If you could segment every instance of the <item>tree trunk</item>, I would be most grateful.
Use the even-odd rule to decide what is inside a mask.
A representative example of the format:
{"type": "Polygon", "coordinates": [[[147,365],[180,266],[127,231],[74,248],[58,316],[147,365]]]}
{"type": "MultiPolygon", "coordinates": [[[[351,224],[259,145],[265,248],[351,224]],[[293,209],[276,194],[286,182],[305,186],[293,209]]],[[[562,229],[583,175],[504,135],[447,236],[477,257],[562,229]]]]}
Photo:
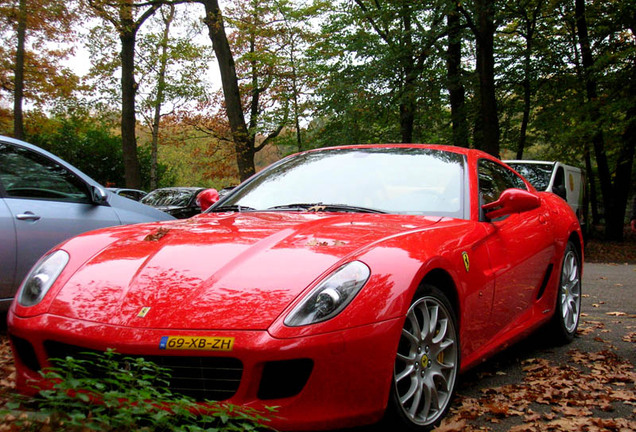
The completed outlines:
{"type": "Polygon", "coordinates": [[[529,122],[531,103],[531,78],[532,70],[531,61],[533,45],[533,30],[532,26],[529,22],[526,31],[527,38],[526,41],[526,46],[524,58],[524,76],[522,84],[523,90],[523,109],[522,120],[517,148],[516,159],[522,159],[526,145],[527,133],[527,129],[529,122]]]}
{"type": "Polygon", "coordinates": [[[404,84],[401,103],[399,107],[400,111],[400,120],[401,142],[404,143],[413,143],[413,137],[415,113],[415,81],[412,72],[406,77],[404,84]]]}
{"type": "Polygon", "coordinates": [[[476,0],[477,22],[476,64],[479,82],[479,110],[476,121],[474,142],[477,148],[498,157],[500,152],[499,133],[499,127],[495,89],[494,62],[494,34],[495,30],[494,19],[494,0],[476,0]]]}
{"type": "Polygon", "coordinates": [[[593,75],[594,62],[588,33],[584,0],[575,0],[575,10],[577,31],[581,52],[587,97],[589,107],[588,114],[592,123],[596,125],[595,132],[592,137],[592,141],[598,172],[604,209],[605,229],[605,236],[607,240],[621,241],[623,237],[623,230],[625,210],[627,202],[627,192],[631,178],[624,178],[625,171],[631,173],[632,158],[628,162],[621,158],[634,154],[633,141],[631,151],[628,144],[629,138],[625,140],[618,162],[615,182],[613,187],[606,152],[603,132],[600,126],[601,115],[598,107],[597,82],[593,75]],[[619,183],[619,171],[621,175],[620,181],[626,182],[623,184],[619,183]],[[624,167],[628,164],[629,168],[624,167]]]}
{"type": "Polygon", "coordinates": [[[469,146],[469,135],[465,102],[465,90],[462,83],[461,52],[460,15],[456,9],[447,15],[448,40],[447,57],[447,83],[449,94],[449,98],[451,109],[451,114],[453,145],[468,148],[469,146]]]}
{"type": "Polygon", "coordinates": [[[250,140],[241,102],[237,76],[233,57],[225,31],[222,14],[217,0],[200,0],[206,10],[206,16],[204,21],[207,26],[219,66],[227,114],[235,146],[236,158],[241,180],[245,180],[255,173],[254,156],[254,148],[250,140]]]}
{"type": "MultiPolygon", "coordinates": [[[[632,105],[627,111],[627,119],[628,123],[621,137],[621,145],[618,157],[614,181],[612,201],[613,201],[612,213],[606,216],[606,239],[618,241],[623,240],[623,232],[624,222],[630,189],[635,152],[636,142],[636,106],[632,105]]],[[[631,94],[635,94],[632,90],[631,94]]]]}
{"type": "Polygon", "coordinates": [[[589,206],[591,210],[592,217],[591,221],[591,225],[594,226],[598,225],[600,221],[598,210],[597,196],[596,191],[596,185],[595,176],[592,167],[591,157],[589,148],[589,144],[587,142],[583,145],[585,146],[584,155],[585,161],[587,182],[589,186],[588,195],[589,206]]]}
{"type": "Polygon", "coordinates": [[[292,78],[292,97],[293,107],[294,123],[296,131],[296,144],[298,152],[302,151],[302,139],[300,123],[299,95],[298,84],[297,85],[298,80],[295,57],[294,55],[295,49],[295,44],[293,34],[290,41],[291,46],[290,53],[290,62],[292,78]]]}
{"type": "Polygon", "coordinates": [[[151,162],[150,179],[150,190],[157,189],[157,162],[158,150],[159,130],[161,118],[161,109],[164,96],[165,78],[168,60],[168,43],[171,24],[174,18],[175,10],[174,4],[169,6],[169,14],[163,18],[165,26],[161,44],[161,55],[157,83],[157,89],[152,128],[151,162]]]}
{"type": "Polygon", "coordinates": [[[23,112],[24,84],[25,50],[27,10],[26,0],[20,0],[19,5],[17,35],[17,46],[15,62],[14,81],[14,137],[21,140],[25,139],[23,112]]]}
{"type": "Polygon", "coordinates": [[[137,85],[134,78],[135,52],[136,35],[137,27],[134,22],[133,18],[131,2],[127,0],[126,4],[122,5],[120,9],[121,26],[120,31],[122,74],[121,78],[122,90],[122,111],[121,128],[124,169],[127,188],[141,189],[141,181],[140,166],[137,153],[135,100],[137,89],[137,85]]]}
{"type": "Polygon", "coordinates": [[[403,61],[403,67],[404,81],[399,106],[400,114],[401,143],[412,143],[413,139],[416,105],[416,75],[412,34],[411,11],[407,2],[403,2],[402,7],[403,43],[404,44],[403,61]]]}

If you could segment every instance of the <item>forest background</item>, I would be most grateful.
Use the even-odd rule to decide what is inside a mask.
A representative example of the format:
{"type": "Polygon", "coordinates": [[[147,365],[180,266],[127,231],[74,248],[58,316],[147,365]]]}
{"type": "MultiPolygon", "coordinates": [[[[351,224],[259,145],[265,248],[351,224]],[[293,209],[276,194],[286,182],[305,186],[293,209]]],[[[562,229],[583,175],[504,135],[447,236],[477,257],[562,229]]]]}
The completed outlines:
{"type": "Polygon", "coordinates": [[[24,139],[49,150],[82,169],[103,184],[149,189],[172,185],[224,187],[236,184],[267,164],[291,152],[325,146],[363,143],[414,142],[450,144],[481,149],[501,158],[555,160],[587,168],[591,225],[603,225],[605,239],[621,240],[636,176],[633,168],[636,137],[636,2],[609,0],[287,0],[179,0],[0,0],[0,133],[24,139]]]}

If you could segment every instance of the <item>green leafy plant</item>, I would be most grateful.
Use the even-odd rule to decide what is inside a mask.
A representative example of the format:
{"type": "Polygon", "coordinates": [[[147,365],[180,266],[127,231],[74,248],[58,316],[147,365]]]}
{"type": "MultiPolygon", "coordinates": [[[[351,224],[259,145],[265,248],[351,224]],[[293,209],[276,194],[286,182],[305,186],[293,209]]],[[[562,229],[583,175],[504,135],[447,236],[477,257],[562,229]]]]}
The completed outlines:
{"type": "MultiPolygon", "coordinates": [[[[168,370],[141,358],[125,357],[110,350],[104,353],[81,353],[81,359],[70,357],[53,360],[54,366],[40,372],[49,386],[32,398],[16,395],[7,403],[1,413],[5,423],[15,424],[22,430],[111,431],[186,431],[190,432],[205,431],[266,431],[273,430],[265,425],[269,420],[258,411],[250,408],[209,401],[204,404],[195,402],[192,398],[173,393],[168,387],[170,376],[168,370]]],[[[271,414],[276,408],[268,408],[271,414]]]]}

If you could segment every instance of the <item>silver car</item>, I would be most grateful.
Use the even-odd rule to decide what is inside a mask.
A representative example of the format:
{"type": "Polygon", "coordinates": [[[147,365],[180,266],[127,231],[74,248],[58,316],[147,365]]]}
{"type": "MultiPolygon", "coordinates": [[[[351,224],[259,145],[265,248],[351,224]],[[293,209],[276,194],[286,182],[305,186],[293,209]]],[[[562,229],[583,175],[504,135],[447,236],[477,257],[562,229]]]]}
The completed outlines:
{"type": "Polygon", "coordinates": [[[19,285],[35,262],[48,250],[65,239],[87,231],[108,226],[175,219],[168,214],[113,193],[68,163],[39,147],[14,139],[0,136],[0,311],[6,311],[19,285]]]}

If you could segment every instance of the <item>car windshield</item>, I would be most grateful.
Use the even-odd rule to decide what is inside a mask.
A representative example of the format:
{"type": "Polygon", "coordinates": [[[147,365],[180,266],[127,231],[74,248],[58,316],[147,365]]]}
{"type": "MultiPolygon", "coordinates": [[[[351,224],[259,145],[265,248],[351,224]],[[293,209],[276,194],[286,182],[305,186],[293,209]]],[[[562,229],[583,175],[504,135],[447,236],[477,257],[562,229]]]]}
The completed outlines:
{"type": "Polygon", "coordinates": [[[423,148],[389,147],[332,149],[303,153],[286,159],[261,173],[251,181],[236,191],[229,199],[222,201],[210,211],[220,211],[224,208],[260,210],[302,210],[311,209],[331,211],[376,211],[389,213],[426,214],[463,217],[464,156],[455,153],[423,148]]]}
{"type": "Polygon", "coordinates": [[[544,191],[548,188],[552,174],[554,165],[551,163],[542,164],[532,163],[509,163],[510,168],[511,167],[525,178],[539,191],[544,191]]]}
{"type": "Polygon", "coordinates": [[[158,207],[165,206],[187,206],[195,191],[186,189],[158,189],[151,192],[140,200],[144,204],[158,207]]]}

